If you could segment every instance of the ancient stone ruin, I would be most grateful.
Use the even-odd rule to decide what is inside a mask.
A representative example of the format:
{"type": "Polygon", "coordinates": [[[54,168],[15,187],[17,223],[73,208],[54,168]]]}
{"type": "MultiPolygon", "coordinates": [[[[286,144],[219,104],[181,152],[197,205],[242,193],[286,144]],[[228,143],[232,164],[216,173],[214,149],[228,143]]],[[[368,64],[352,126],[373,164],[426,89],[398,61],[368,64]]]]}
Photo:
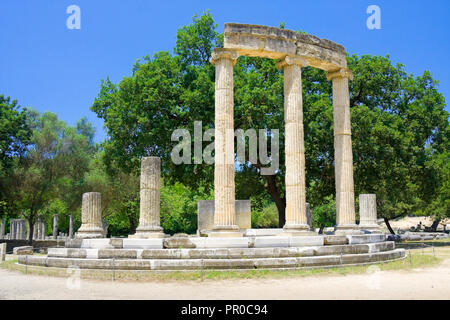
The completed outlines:
{"type": "Polygon", "coordinates": [[[405,258],[405,249],[396,249],[394,241],[387,241],[387,236],[379,232],[376,222],[376,208],[375,195],[360,195],[360,225],[356,225],[353,179],[353,168],[348,81],[352,79],[352,72],[347,69],[345,48],[331,41],[278,28],[230,23],[225,25],[224,36],[224,48],[215,48],[210,62],[216,66],[215,99],[215,147],[214,202],[199,203],[199,234],[170,236],[163,233],[160,223],[160,182],[161,160],[155,157],[143,158],[141,163],[140,204],[140,221],[135,234],[125,238],[105,238],[101,218],[101,194],[94,192],[83,194],[82,225],[73,240],[67,239],[65,248],[48,248],[48,256],[19,256],[19,262],[48,267],[77,267],[82,269],[129,270],[165,270],[295,268],[370,263],[405,258]],[[240,205],[235,199],[234,164],[234,138],[226,132],[234,131],[233,114],[233,67],[238,57],[243,55],[269,58],[278,60],[277,66],[284,72],[286,182],[286,223],[283,229],[250,229],[248,219],[251,206],[243,203],[242,218],[238,218],[237,209],[240,205]],[[312,227],[313,215],[306,201],[305,186],[305,159],[301,71],[306,65],[325,70],[333,88],[335,164],[337,223],[334,229],[326,234],[318,234],[312,227]]]}

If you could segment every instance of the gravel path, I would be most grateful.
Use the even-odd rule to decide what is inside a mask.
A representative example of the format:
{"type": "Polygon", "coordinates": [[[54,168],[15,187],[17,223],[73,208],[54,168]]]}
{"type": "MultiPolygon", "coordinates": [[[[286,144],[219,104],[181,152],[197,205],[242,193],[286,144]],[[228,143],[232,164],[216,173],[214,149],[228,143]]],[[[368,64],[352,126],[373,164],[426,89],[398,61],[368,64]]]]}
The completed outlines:
{"type": "Polygon", "coordinates": [[[11,272],[0,268],[0,299],[192,299],[196,300],[213,299],[386,299],[450,299],[450,259],[446,259],[440,266],[408,271],[382,271],[366,274],[327,276],[312,276],[300,278],[274,279],[226,280],[152,282],[113,282],[105,281],[81,280],[78,287],[76,282],[71,282],[64,278],[33,275],[25,275],[18,272],[11,272]]]}

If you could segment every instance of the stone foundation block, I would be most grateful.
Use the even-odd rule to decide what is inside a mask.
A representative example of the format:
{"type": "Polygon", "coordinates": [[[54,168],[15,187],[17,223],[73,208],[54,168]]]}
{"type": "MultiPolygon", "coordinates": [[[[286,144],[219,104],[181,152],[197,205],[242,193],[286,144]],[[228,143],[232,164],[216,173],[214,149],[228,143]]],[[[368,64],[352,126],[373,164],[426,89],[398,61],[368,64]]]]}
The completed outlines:
{"type": "Polygon", "coordinates": [[[33,247],[31,246],[22,246],[20,247],[15,247],[13,250],[13,254],[16,255],[32,255],[33,253],[33,247]]]}

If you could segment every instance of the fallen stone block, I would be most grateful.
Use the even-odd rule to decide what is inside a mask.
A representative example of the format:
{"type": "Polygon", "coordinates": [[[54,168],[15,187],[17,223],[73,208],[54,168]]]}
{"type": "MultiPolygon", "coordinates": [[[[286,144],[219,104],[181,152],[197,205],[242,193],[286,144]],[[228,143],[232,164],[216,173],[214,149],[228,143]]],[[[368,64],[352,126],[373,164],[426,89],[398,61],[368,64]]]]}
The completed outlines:
{"type": "Polygon", "coordinates": [[[33,247],[31,246],[22,246],[20,247],[15,247],[13,250],[13,254],[16,255],[32,255],[33,253],[33,247]]]}
{"type": "Polygon", "coordinates": [[[180,248],[196,248],[196,245],[187,237],[171,237],[173,238],[168,238],[164,240],[163,245],[164,248],[175,248],[173,249],[180,248]]]}
{"type": "Polygon", "coordinates": [[[326,235],[324,237],[324,245],[343,245],[348,244],[348,238],[345,236],[326,235]]]}

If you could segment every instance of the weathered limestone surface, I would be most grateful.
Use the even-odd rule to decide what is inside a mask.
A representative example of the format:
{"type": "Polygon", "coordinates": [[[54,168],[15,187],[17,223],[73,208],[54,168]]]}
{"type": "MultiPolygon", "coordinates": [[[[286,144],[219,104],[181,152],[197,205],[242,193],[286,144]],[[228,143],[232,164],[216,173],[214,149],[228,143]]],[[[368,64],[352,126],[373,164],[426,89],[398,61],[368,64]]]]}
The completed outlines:
{"type": "Polygon", "coordinates": [[[19,247],[15,247],[13,250],[13,254],[16,255],[32,255],[33,253],[33,247],[31,246],[21,246],[19,247]]]}
{"type": "Polygon", "coordinates": [[[158,157],[144,157],[141,161],[140,192],[140,212],[139,225],[136,230],[136,234],[129,238],[160,238],[164,237],[163,229],[160,225],[160,187],[161,183],[160,179],[161,173],[161,159],[158,157]]]}
{"type": "Polygon", "coordinates": [[[260,229],[249,229],[245,230],[244,236],[248,237],[253,236],[272,236],[279,235],[283,233],[283,229],[281,228],[262,228],[260,229]]]}
{"type": "Polygon", "coordinates": [[[307,65],[306,61],[294,56],[286,56],[284,59],[278,62],[277,67],[284,70],[284,81],[285,135],[285,151],[286,173],[285,177],[286,191],[286,222],[284,228],[287,232],[306,232],[310,230],[307,217],[306,210],[305,177],[305,156],[304,141],[303,118],[302,95],[301,67],[307,65]]]}
{"type": "Polygon", "coordinates": [[[15,220],[15,219],[11,220],[10,221],[10,228],[9,239],[16,239],[16,235],[17,231],[16,232],[17,226],[15,220]]]}
{"type": "MultiPolygon", "coordinates": [[[[197,204],[198,212],[197,216],[198,224],[198,230],[200,234],[205,234],[212,230],[214,226],[215,202],[214,200],[200,200],[197,204]]],[[[251,205],[250,200],[235,200],[235,206],[236,222],[240,230],[247,229],[251,229],[251,205]]]]}
{"type": "Polygon", "coordinates": [[[215,157],[214,188],[215,210],[213,231],[208,236],[231,237],[237,237],[242,236],[236,221],[235,204],[234,160],[234,120],[233,116],[234,112],[233,81],[233,68],[239,55],[233,50],[215,48],[212,54],[211,63],[216,67],[215,88],[215,157]]]}
{"type": "Polygon", "coordinates": [[[10,222],[10,239],[21,240],[25,240],[26,238],[26,221],[23,219],[12,219],[10,222]]]}
{"type": "Polygon", "coordinates": [[[196,248],[196,245],[192,242],[191,242],[189,237],[183,237],[175,236],[170,238],[166,238],[163,243],[164,248],[172,249],[189,248],[196,248]]]}
{"type": "Polygon", "coordinates": [[[0,243],[0,262],[5,261],[7,248],[7,244],[5,243],[0,243]]]}
{"type": "Polygon", "coordinates": [[[326,235],[324,237],[324,244],[327,245],[343,245],[348,244],[348,238],[345,236],[326,235]]]}
{"type": "Polygon", "coordinates": [[[281,59],[288,55],[297,55],[307,60],[310,66],[329,71],[333,71],[347,66],[345,50],[343,46],[328,40],[319,38],[312,35],[301,34],[297,32],[285,29],[256,25],[232,23],[226,23],[224,30],[224,47],[236,50],[240,55],[264,57],[274,59],[281,59]]]}
{"type": "Polygon", "coordinates": [[[74,235],[73,229],[74,231],[73,224],[73,215],[70,215],[69,218],[69,231],[68,238],[72,239],[74,235]]]}
{"type": "Polygon", "coordinates": [[[130,260],[126,258],[131,252],[125,251],[119,255],[125,258],[116,260],[110,259],[98,259],[99,256],[108,253],[98,251],[93,255],[98,257],[85,259],[81,258],[64,259],[66,258],[35,256],[18,256],[19,263],[23,264],[65,268],[73,266],[77,266],[81,269],[149,270],[184,270],[207,269],[257,269],[280,268],[292,268],[325,266],[366,263],[373,263],[401,258],[405,257],[405,249],[396,249],[387,251],[363,253],[351,254],[326,255],[312,256],[308,254],[304,256],[300,253],[294,256],[261,258],[248,257],[244,256],[241,258],[214,258],[204,259],[200,256],[198,259],[186,258],[167,259],[161,258],[153,259],[147,256],[146,249],[142,253],[143,258],[134,259],[132,255],[130,260]]]}
{"type": "Polygon", "coordinates": [[[95,192],[89,192],[83,194],[82,203],[82,224],[77,233],[75,237],[82,238],[101,238],[103,235],[102,223],[101,214],[101,193],[95,192]]]}
{"type": "Polygon", "coordinates": [[[55,214],[53,216],[53,239],[56,239],[58,234],[58,216],[59,215],[55,214]]]}
{"type": "Polygon", "coordinates": [[[350,107],[348,81],[353,77],[351,71],[347,69],[342,69],[338,71],[327,73],[327,79],[332,81],[333,93],[334,142],[335,156],[335,172],[337,217],[336,234],[358,233],[355,221],[354,193],[353,174],[353,163],[351,133],[350,114],[350,107]]]}
{"type": "Polygon", "coordinates": [[[5,229],[6,221],[5,219],[1,219],[0,228],[0,239],[4,239],[5,237],[5,229]]]}
{"type": "Polygon", "coordinates": [[[377,216],[376,195],[374,194],[359,194],[359,207],[360,219],[359,228],[373,232],[380,232],[380,228],[377,222],[377,216]]]}
{"type": "Polygon", "coordinates": [[[44,240],[45,238],[46,233],[45,226],[46,228],[45,223],[42,217],[40,215],[34,225],[33,230],[33,239],[38,240],[44,240]]]}
{"type": "Polygon", "coordinates": [[[314,230],[312,224],[313,220],[312,219],[312,214],[311,207],[309,203],[306,203],[306,209],[307,223],[310,228],[310,230],[314,230]]]}

